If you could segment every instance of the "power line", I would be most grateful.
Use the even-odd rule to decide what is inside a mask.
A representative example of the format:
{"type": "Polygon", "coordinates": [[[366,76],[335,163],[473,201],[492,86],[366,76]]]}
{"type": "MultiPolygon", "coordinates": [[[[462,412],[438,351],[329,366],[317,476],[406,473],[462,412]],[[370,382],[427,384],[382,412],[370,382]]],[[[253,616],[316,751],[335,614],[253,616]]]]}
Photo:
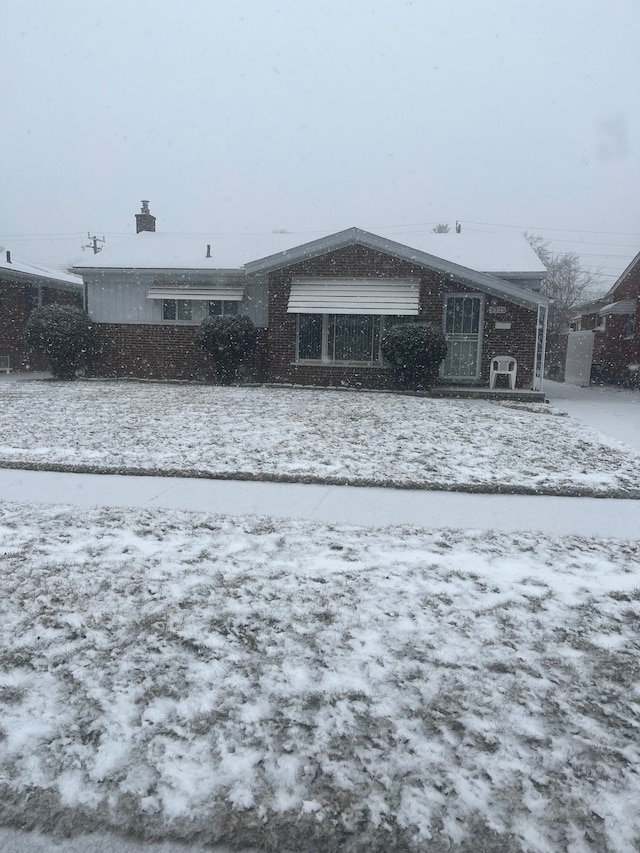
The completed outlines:
{"type": "MultiPolygon", "coordinates": [[[[575,234],[588,234],[614,236],[621,237],[626,236],[640,239],[640,232],[619,232],[584,229],[570,229],[551,226],[517,225],[502,223],[480,222],[461,219],[463,226],[477,226],[507,228],[530,231],[551,231],[575,234]]],[[[2,232],[3,239],[68,238],[81,236],[82,232],[65,232],[6,234],[2,232]]],[[[389,225],[373,225],[368,227],[377,230],[396,230],[407,233],[412,229],[430,229],[441,220],[431,222],[411,223],[404,223],[389,225]]],[[[272,230],[260,230],[251,232],[230,231],[220,232],[215,231],[199,232],[161,232],[177,234],[191,234],[195,236],[238,236],[244,234],[248,236],[256,236],[270,234],[272,230]]],[[[299,234],[312,234],[329,232],[336,229],[319,227],[311,229],[294,230],[286,229],[286,233],[294,235],[299,234]]],[[[103,232],[109,236],[132,236],[130,232],[103,232]]],[[[577,242],[557,236],[556,240],[564,242],[577,242]]],[[[624,245],[622,244],[598,243],[602,245],[624,245]]]]}
{"type": "Polygon", "coordinates": [[[467,225],[481,225],[495,227],[515,228],[528,230],[551,231],[559,231],[565,233],[575,233],[602,234],[612,236],[625,236],[634,237],[640,239],[640,233],[636,232],[621,232],[601,231],[585,229],[572,229],[560,228],[549,226],[517,225],[509,225],[502,223],[488,223],[467,221],[467,225]]]}
{"type": "Polygon", "coordinates": [[[9,239],[17,241],[44,240],[68,240],[82,238],[81,232],[54,234],[35,234],[17,235],[5,234],[1,232],[2,239],[9,239]]]}

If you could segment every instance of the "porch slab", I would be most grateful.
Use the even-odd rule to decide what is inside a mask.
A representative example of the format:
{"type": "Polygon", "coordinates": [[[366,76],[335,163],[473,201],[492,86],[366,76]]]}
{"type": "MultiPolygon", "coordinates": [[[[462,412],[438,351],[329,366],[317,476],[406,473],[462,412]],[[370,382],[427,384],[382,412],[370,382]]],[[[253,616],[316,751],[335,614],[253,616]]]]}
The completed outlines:
{"type": "Polygon", "coordinates": [[[513,390],[505,388],[497,389],[492,389],[480,387],[460,386],[435,386],[430,389],[430,396],[440,398],[474,399],[505,400],[517,402],[527,402],[544,403],[546,399],[544,392],[524,389],[517,389],[513,390]]]}

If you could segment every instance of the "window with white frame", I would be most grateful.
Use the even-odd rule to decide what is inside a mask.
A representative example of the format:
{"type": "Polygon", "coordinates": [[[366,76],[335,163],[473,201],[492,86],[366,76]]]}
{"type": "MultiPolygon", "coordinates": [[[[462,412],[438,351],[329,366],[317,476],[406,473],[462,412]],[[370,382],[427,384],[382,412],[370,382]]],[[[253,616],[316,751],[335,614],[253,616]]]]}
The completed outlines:
{"type": "Polygon", "coordinates": [[[178,322],[193,322],[193,304],[192,300],[171,299],[164,299],[162,302],[162,315],[163,321],[178,322]]]}
{"type": "Polygon", "coordinates": [[[605,315],[599,314],[596,316],[596,320],[595,329],[598,330],[605,330],[606,326],[606,319],[605,315]]]}
{"type": "Polygon", "coordinates": [[[213,300],[208,302],[208,316],[221,316],[234,315],[238,313],[238,301],[232,300],[213,300]]]}
{"type": "Polygon", "coordinates": [[[410,316],[392,316],[345,314],[309,314],[299,313],[298,317],[296,359],[300,361],[318,361],[326,363],[382,364],[380,342],[385,330],[399,323],[416,319],[410,316]]]}

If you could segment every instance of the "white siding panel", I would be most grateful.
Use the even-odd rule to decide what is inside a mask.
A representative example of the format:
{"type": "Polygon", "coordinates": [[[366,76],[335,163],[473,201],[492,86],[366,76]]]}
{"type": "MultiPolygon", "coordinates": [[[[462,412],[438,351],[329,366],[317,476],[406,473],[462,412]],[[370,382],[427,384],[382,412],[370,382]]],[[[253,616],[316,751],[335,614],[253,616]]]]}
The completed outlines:
{"type": "Polygon", "coordinates": [[[112,276],[95,276],[88,279],[88,306],[89,314],[97,323],[123,323],[128,324],[161,322],[161,305],[146,300],[146,293],[152,282],[151,276],[112,276]]]}
{"type": "MultiPolygon", "coordinates": [[[[97,323],[162,324],[162,298],[189,298],[190,294],[187,287],[173,286],[169,295],[169,285],[164,292],[156,274],[138,271],[134,274],[111,272],[105,275],[87,276],[88,294],[88,313],[97,323]]],[[[257,326],[267,326],[268,276],[256,276],[248,279],[246,285],[233,282],[212,284],[211,289],[207,287],[193,288],[194,302],[194,325],[199,323],[208,315],[208,300],[213,299],[240,300],[239,313],[248,315],[257,326]],[[242,299],[242,288],[246,293],[242,299]]]]}
{"type": "Polygon", "coordinates": [[[245,301],[241,309],[241,313],[246,313],[252,321],[256,327],[267,327],[268,323],[268,275],[247,277],[245,291],[245,301]],[[242,309],[246,307],[246,311],[242,309]]]}

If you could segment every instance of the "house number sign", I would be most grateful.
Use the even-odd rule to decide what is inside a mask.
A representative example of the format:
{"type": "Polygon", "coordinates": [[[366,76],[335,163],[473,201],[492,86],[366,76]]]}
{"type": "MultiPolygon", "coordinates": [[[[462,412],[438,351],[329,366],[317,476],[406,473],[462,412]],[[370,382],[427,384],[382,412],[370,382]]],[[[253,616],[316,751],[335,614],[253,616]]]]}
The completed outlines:
{"type": "Polygon", "coordinates": [[[491,306],[487,309],[489,314],[506,314],[507,310],[506,306],[491,306]]]}

